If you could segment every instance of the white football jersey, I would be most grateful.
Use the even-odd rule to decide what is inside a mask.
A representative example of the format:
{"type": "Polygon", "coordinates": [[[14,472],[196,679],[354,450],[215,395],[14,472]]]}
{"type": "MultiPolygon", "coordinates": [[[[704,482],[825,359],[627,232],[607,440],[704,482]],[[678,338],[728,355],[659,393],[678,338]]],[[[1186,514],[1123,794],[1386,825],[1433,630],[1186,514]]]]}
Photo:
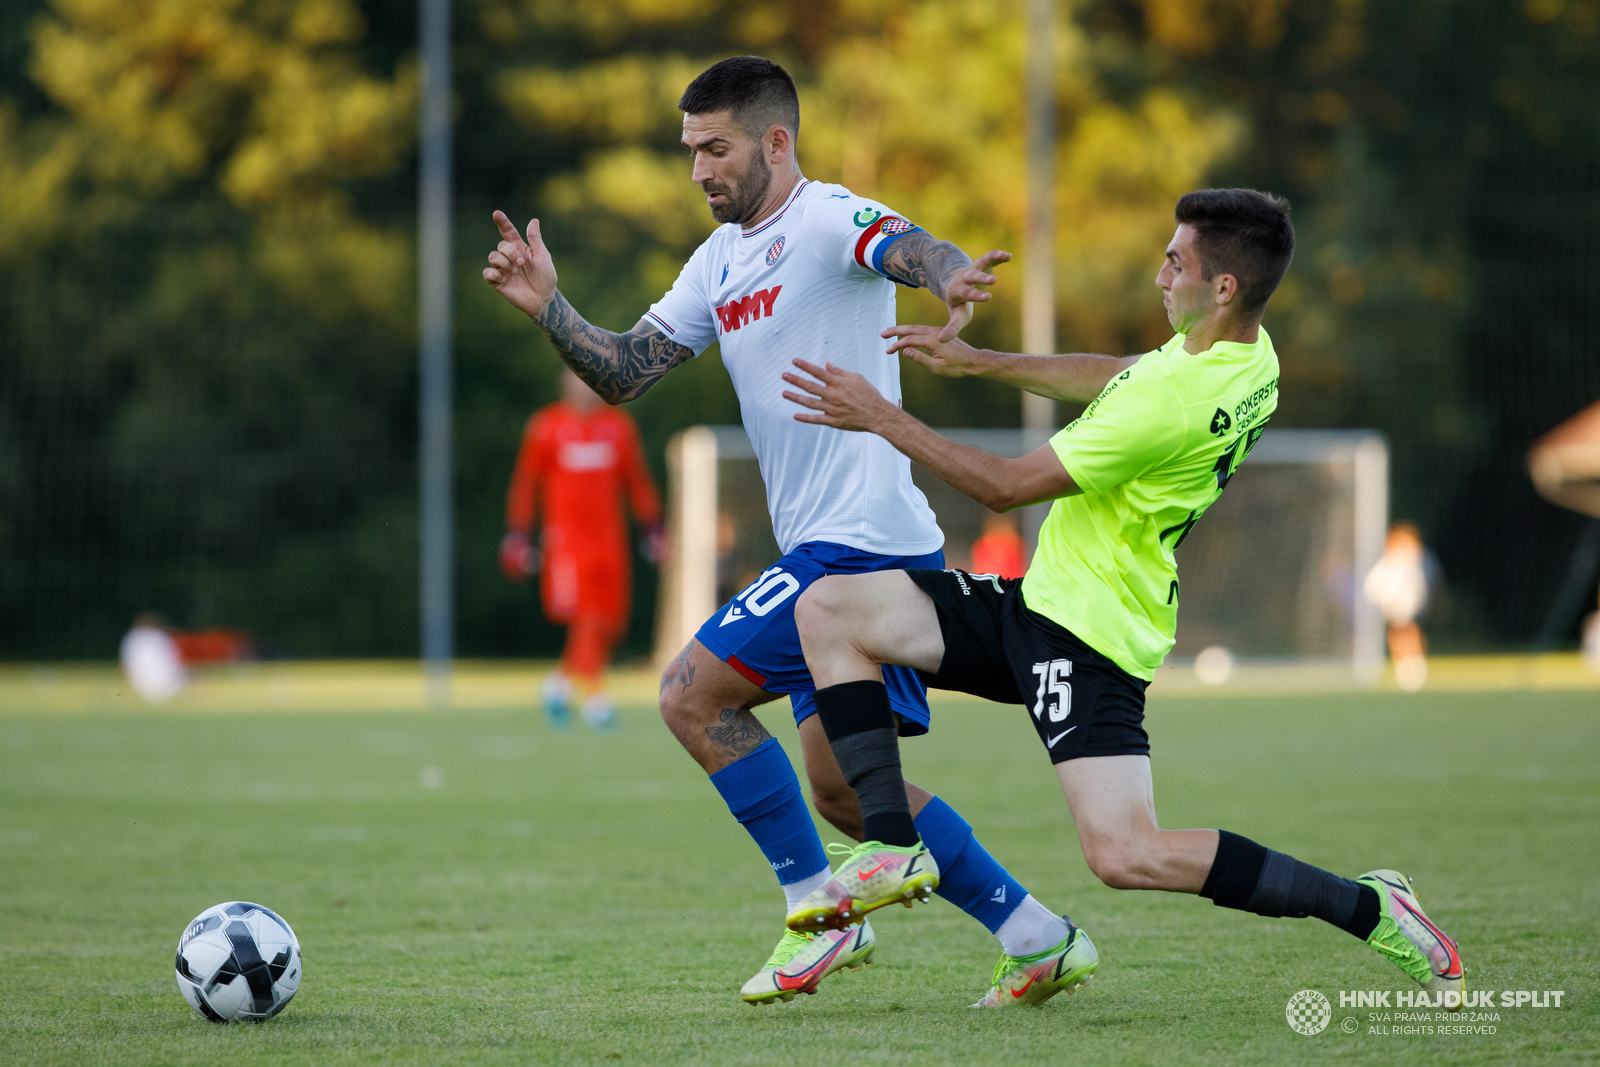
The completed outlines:
{"type": "Polygon", "coordinates": [[[881,332],[895,322],[894,285],[881,270],[887,245],[917,227],[880,204],[855,195],[840,186],[804,180],[779,212],[748,232],[731,223],[720,226],[693,254],[669,292],[649,310],[648,317],[675,341],[699,354],[716,340],[740,401],[743,422],[762,471],[776,541],[784,553],[807,541],[826,541],[885,555],[918,555],[940,549],[944,538],[924,495],[913,485],[909,460],[879,436],[799,422],[792,417],[805,409],[781,396],[789,386],[780,378],[796,357],[861,373],[891,402],[901,403],[898,356],[887,355],[881,332]]]}

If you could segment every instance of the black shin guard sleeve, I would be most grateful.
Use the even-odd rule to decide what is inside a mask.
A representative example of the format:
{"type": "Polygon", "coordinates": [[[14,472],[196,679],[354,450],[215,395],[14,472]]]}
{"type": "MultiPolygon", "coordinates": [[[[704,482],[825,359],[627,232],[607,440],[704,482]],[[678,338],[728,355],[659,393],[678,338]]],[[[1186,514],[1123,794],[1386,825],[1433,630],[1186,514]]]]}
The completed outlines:
{"type": "Polygon", "coordinates": [[[861,681],[832,686],[815,692],[818,714],[845,779],[856,794],[863,821],[863,839],[899,846],[913,846],[920,839],[909,810],[899,757],[897,731],[885,686],[881,682],[861,681]]]}
{"type": "Polygon", "coordinates": [[[854,733],[879,729],[895,730],[896,726],[885,683],[870,680],[844,683],[817,690],[813,696],[818,715],[830,743],[854,733]]]}
{"type": "Polygon", "coordinates": [[[1364,939],[1376,925],[1376,894],[1366,887],[1260,845],[1238,835],[1222,830],[1217,855],[1200,895],[1212,898],[1216,905],[1249,911],[1267,917],[1317,917],[1364,939]]]}
{"type": "Polygon", "coordinates": [[[1363,941],[1368,939],[1376,928],[1381,918],[1381,903],[1376,891],[1367,885],[1357,883],[1360,895],[1352,916],[1342,929],[1363,941]]]}
{"type": "Polygon", "coordinates": [[[1226,831],[1219,831],[1219,842],[1216,854],[1200,895],[1212,899],[1216,906],[1244,910],[1255,889],[1268,853],[1266,848],[1242,836],[1226,831]]]}
{"type": "Polygon", "coordinates": [[[919,839],[910,811],[899,758],[896,733],[892,730],[877,729],[850,734],[833,742],[832,748],[847,781],[855,792],[862,816],[864,840],[877,840],[889,845],[908,846],[916,844],[919,839]]]}
{"type": "Polygon", "coordinates": [[[1342,929],[1350,922],[1360,898],[1360,887],[1354,882],[1272,850],[1268,850],[1258,885],[1246,903],[1245,909],[1267,917],[1318,917],[1342,929]]]}

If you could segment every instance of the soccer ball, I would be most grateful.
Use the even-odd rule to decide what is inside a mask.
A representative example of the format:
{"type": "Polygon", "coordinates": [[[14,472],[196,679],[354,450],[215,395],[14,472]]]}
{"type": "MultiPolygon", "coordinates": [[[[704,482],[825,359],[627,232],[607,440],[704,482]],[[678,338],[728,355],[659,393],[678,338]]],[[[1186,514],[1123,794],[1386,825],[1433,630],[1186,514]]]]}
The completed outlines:
{"type": "Polygon", "coordinates": [[[301,952],[296,937],[286,921],[269,909],[249,902],[226,902],[206,910],[188,925],[180,940],[176,955],[176,980],[185,999],[202,1017],[217,1023],[246,1020],[262,1022],[284,1009],[299,987],[302,970],[301,952]]]}

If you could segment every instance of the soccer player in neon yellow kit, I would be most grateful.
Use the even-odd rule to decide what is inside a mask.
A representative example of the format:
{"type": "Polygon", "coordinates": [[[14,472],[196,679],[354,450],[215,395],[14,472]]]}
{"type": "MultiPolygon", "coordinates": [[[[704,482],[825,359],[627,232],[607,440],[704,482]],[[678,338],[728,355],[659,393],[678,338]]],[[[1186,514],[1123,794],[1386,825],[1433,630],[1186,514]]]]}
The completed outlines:
{"type": "MultiPolygon", "coordinates": [[[[1210,896],[1215,904],[1268,916],[1319,917],[1369,943],[1430,991],[1461,990],[1464,971],[1455,944],[1424,915],[1406,877],[1388,869],[1347,880],[1224,830],[1163,830],[1156,824],[1143,711],[1145,689],[1173,642],[1180,591],[1173,551],[1225,487],[1277,405],[1278,362],[1260,316],[1293,255],[1288,203],[1251,190],[1201,190],[1179,199],[1176,231],[1157,279],[1175,336],[1155,351],[1136,357],[1002,355],[978,351],[925,327],[894,326],[892,347],[945,376],[981,375],[1061,400],[1091,401],[1082,416],[1029,456],[1009,460],[947,440],[880,396],[860,375],[798,361],[788,397],[813,410],[799,420],[878,434],[941,479],[997,512],[1053,500],[1032,565],[1020,581],[932,569],[825,577],[804,593],[795,613],[821,719],[848,782],[881,805],[891,792],[870,787],[877,777],[900,774],[895,725],[879,679],[880,665],[913,666],[931,685],[1025,705],[1054,763],[1090,868],[1112,888],[1165,890],[1210,896]]],[[[863,817],[896,839],[863,842],[827,883],[789,913],[791,928],[836,927],[900,897],[892,879],[859,877],[900,863],[919,843],[903,812],[870,810],[863,799],[863,817]]],[[[1099,956],[1075,925],[1063,943],[1030,957],[1001,959],[984,1005],[1034,1004],[1091,977],[1099,956]]]]}

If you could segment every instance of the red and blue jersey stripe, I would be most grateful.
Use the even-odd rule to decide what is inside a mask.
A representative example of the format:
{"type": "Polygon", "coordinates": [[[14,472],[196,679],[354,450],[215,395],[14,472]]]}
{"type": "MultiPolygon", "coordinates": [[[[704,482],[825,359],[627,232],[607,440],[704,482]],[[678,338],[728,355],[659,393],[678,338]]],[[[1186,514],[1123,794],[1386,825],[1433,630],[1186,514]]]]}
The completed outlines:
{"type": "Polygon", "coordinates": [[[898,239],[920,228],[899,216],[883,215],[870,224],[858,238],[854,252],[855,259],[859,265],[903,284],[909,284],[886,273],[883,267],[883,257],[889,246],[898,239]]]}

